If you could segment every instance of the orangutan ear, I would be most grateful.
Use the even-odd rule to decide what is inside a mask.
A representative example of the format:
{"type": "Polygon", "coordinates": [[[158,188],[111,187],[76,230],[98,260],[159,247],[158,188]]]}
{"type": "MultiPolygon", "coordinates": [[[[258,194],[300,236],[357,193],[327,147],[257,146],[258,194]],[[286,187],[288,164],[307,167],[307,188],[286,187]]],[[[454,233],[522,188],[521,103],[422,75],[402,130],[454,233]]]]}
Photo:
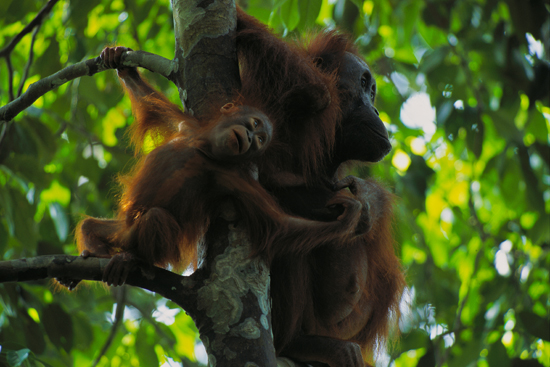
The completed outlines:
{"type": "Polygon", "coordinates": [[[233,103],[226,103],[225,105],[221,107],[220,112],[224,114],[227,114],[233,111],[236,107],[233,103]]]}

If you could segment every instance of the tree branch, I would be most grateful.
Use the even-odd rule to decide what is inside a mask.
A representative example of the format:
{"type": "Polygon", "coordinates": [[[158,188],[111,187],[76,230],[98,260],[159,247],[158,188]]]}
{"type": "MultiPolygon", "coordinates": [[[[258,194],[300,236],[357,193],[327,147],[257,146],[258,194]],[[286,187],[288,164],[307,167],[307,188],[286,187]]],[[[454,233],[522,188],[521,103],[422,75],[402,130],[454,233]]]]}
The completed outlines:
{"type": "MultiPolygon", "coordinates": [[[[48,255],[0,262],[0,283],[42,280],[50,278],[68,278],[100,281],[105,267],[111,259],[90,257],[85,259],[79,256],[61,255],[48,255]]],[[[223,289],[234,281],[230,278],[225,279],[216,271],[214,279],[203,279],[201,275],[193,277],[201,271],[197,271],[189,277],[179,275],[155,266],[152,278],[147,278],[139,269],[129,274],[126,284],[143,288],[159,294],[177,304],[195,318],[196,312],[209,314],[214,319],[227,314],[226,304],[221,301],[222,310],[216,310],[216,304],[203,305],[203,309],[197,311],[194,305],[189,304],[198,302],[194,291],[202,288],[204,293],[202,281],[206,280],[207,288],[207,293],[221,291],[214,283],[219,283],[223,289]],[[220,314],[214,316],[212,312],[220,314]]],[[[237,256],[241,256],[245,262],[252,261],[243,251],[233,244],[231,251],[215,256],[223,263],[227,262],[227,256],[234,257],[231,252],[237,251],[237,256]]],[[[276,365],[280,367],[307,367],[306,364],[292,361],[286,358],[277,358],[276,365]]],[[[244,339],[238,335],[234,335],[235,331],[229,331],[225,337],[232,339],[238,336],[236,341],[242,343],[244,339]]],[[[236,242],[246,241],[242,235],[234,234],[232,239],[236,242]]],[[[120,304],[117,308],[117,321],[120,317],[124,307],[120,304]]],[[[202,315],[199,319],[203,322],[198,327],[204,327],[207,323],[202,315]]],[[[244,333],[240,326],[235,324],[234,329],[244,333]]],[[[250,271],[250,266],[244,264],[242,267],[250,271]]],[[[234,271],[241,273],[239,264],[234,271]]],[[[244,274],[248,278],[256,276],[252,274],[244,274]]],[[[218,293],[224,297],[230,294],[218,293]]],[[[232,267],[231,262],[224,265],[232,267]]],[[[113,325],[112,334],[117,326],[113,325]]],[[[212,338],[212,342],[221,336],[212,338]]],[[[225,290],[231,293],[231,288],[225,290]]],[[[228,319],[223,324],[230,323],[228,319]]],[[[126,304],[126,301],[120,302],[126,304]]]]}
{"type": "MultiPolygon", "coordinates": [[[[53,278],[65,278],[69,279],[101,281],[104,269],[111,259],[94,257],[84,258],[80,256],[60,255],[47,255],[0,262],[0,282],[16,282],[38,280],[53,278]]],[[[140,269],[131,272],[127,280],[126,284],[146,289],[159,294],[166,298],[171,300],[187,311],[194,309],[193,302],[196,298],[195,292],[188,286],[190,277],[182,276],[154,266],[151,272],[147,277],[140,269]]]]}
{"type": "MultiPolygon", "coordinates": [[[[57,72],[30,85],[28,89],[21,96],[4,106],[0,108],[0,122],[10,121],[21,112],[32,104],[40,97],[46,93],[73,79],[84,76],[91,76],[95,74],[110,69],[104,65],[100,57],[96,57],[67,67],[57,72]]],[[[173,61],[151,53],[140,51],[132,51],[125,54],[122,59],[125,66],[142,67],[159,74],[173,81],[175,77],[173,61]]]]}
{"type": "Polygon", "coordinates": [[[47,4],[40,10],[32,21],[23,28],[23,30],[14,37],[7,46],[0,50],[0,57],[7,57],[15,47],[22,38],[27,34],[36,26],[40,24],[45,16],[50,12],[53,7],[59,0],[49,0],[47,4]]]}

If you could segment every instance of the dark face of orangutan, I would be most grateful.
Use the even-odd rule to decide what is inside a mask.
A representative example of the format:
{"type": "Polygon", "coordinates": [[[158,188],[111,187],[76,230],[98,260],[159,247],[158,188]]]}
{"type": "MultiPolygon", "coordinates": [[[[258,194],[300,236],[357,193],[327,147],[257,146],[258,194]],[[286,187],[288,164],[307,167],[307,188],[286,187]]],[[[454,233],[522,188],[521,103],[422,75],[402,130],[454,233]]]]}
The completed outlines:
{"type": "Polygon", "coordinates": [[[236,107],[225,105],[222,109],[222,116],[209,135],[210,147],[210,151],[206,154],[216,160],[232,160],[236,158],[240,160],[244,158],[251,158],[256,156],[263,152],[270,143],[273,129],[270,120],[261,112],[254,108],[242,106],[236,107]]]}
{"type": "Polygon", "coordinates": [[[354,54],[346,53],[339,67],[339,75],[338,88],[342,94],[342,109],[343,119],[341,127],[337,133],[335,149],[333,162],[342,162],[348,160],[358,160],[372,162],[377,162],[390,152],[391,146],[386,128],[380,118],[377,109],[373,106],[376,94],[376,83],[366,63],[354,54]]]}

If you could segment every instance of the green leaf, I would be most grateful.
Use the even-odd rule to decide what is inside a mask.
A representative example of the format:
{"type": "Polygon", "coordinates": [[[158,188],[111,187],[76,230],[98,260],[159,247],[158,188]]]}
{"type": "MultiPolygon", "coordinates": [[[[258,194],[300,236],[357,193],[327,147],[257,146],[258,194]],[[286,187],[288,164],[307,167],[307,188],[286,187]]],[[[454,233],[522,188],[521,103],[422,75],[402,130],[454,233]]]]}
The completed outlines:
{"type": "Polygon", "coordinates": [[[396,50],[394,50],[395,53],[393,59],[399,62],[404,63],[411,64],[415,64],[417,63],[417,59],[415,55],[412,47],[403,47],[405,48],[400,48],[396,50]]]}
{"type": "Polygon", "coordinates": [[[499,338],[495,343],[491,345],[487,358],[488,363],[490,367],[509,367],[511,362],[508,356],[506,349],[502,343],[499,338]]]}
{"type": "Polygon", "coordinates": [[[484,344],[480,335],[474,335],[474,338],[470,339],[465,343],[464,342],[463,348],[458,349],[458,353],[449,362],[449,367],[456,367],[475,366],[475,362],[478,360],[480,353],[484,347],[484,344]]]}
{"type": "Polygon", "coordinates": [[[350,0],[352,3],[356,5],[358,9],[362,9],[363,5],[363,0],[350,0]]]}
{"type": "Polygon", "coordinates": [[[74,0],[69,3],[69,14],[66,16],[80,29],[84,29],[87,25],[88,19],[88,15],[93,8],[97,5],[97,2],[86,0],[74,0]]]}
{"type": "Polygon", "coordinates": [[[430,345],[429,335],[423,330],[415,329],[410,332],[406,334],[402,335],[399,341],[399,352],[403,353],[408,351],[423,348],[425,348],[430,345]]]}
{"type": "Polygon", "coordinates": [[[547,224],[550,223],[550,215],[544,214],[538,219],[533,227],[529,232],[529,236],[530,236],[534,244],[539,245],[546,242],[546,243],[550,242],[550,226],[547,224]]]}
{"type": "Polygon", "coordinates": [[[36,60],[35,65],[40,73],[42,77],[49,76],[59,71],[63,67],[59,61],[60,56],[59,51],[59,43],[53,36],[48,39],[49,44],[45,52],[36,60]]]}
{"type": "Polygon", "coordinates": [[[417,367],[435,367],[435,352],[433,347],[431,347],[431,348],[427,350],[425,354],[420,358],[417,364],[417,367]]]}
{"type": "Polygon", "coordinates": [[[528,359],[514,358],[511,363],[511,367],[545,367],[549,366],[547,364],[545,365],[541,364],[538,360],[534,359],[528,359]]]}
{"type": "Polygon", "coordinates": [[[274,11],[276,8],[280,8],[287,0],[272,0],[272,7],[274,11]]]}
{"type": "Polygon", "coordinates": [[[16,351],[10,350],[7,351],[7,360],[9,365],[13,367],[19,367],[26,360],[27,360],[30,354],[30,350],[25,348],[26,349],[21,349],[16,351]]]}
{"type": "Polygon", "coordinates": [[[56,231],[59,238],[63,243],[65,241],[69,232],[69,220],[63,208],[59,203],[56,202],[49,204],[49,209],[50,215],[55,225],[56,231]]]}
{"type": "Polygon", "coordinates": [[[0,188],[0,206],[3,219],[5,219],[7,227],[8,233],[9,235],[13,236],[15,232],[15,222],[13,210],[13,205],[12,198],[9,191],[12,191],[8,188],[0,188]]]}
{"type": "Polygon", "coordinates": [[[74,348],[84,351],[88,349],[90,345],[92,345],[94,341],[94,330],[91,323],[94,321],[87,315],[82,312],[77,313],[79,314],[73,315],[74,329],[74,348]]]}
{"type": "Polygon", "coordinates": [[[36,223],[33,218],[35,207],[34,205],[29,204],[28,200],[21,194],[14,190],[10,190],[12,197],[13,212],[15,227],[15,237],[25,245],[27,249],[34,249],[38,239],[38,228],[36,223]]]}
{"type": "MultiPolygon", "coordinates": [[[[0,3],[0,13],[3,14],[8,14],[8,9],[12,2],[12,0],[5,0],[0,3]]],[[[2,24],[4,23],[3,20],[0,24],[2,24]]]]}
{"type": "Polygon", "coordinates": [[[476,109],[468,106],[467,106],[462,110],[453,108],[449,116],[444,123],[446,137],[450,140],[454,141],[459,138],[461,131],[466,133],[466,144],[469,150],[473,152],[475,156],[479,159],[482,152],[485,135],[485,126],[476,109]]]}
{"type": "Polygon", "coordinates": [[[427,52],[423,55],[420,63],[419,70],[424,73],[427,74],[442,64],[443,60],[447,57],[451,49],[447,46],[443,46],[427,52]]]}
{"type": "Polygon", "coordinates": [[[287,0],[281,7],[280,12],[282,21],[288,30],[291,31],[295,29],[298,24],[300,20],[300,13],[298,5],[298,0],[287,0]]]}
{"type": "Polygon", "coordinates": [[[530,157],[528,149],[524,146],[517,147],[518,156],[523,177],[527,186],[526,191],[528,201],[531,207],[537,211],[541,212],[541,213],[545,211],[545,202],[543,194],[539,188],[539,179],[534,169],[531,165],[530,157]]]}
{"type": "Polygon", "coordinates": [[[322,4],[322,0],[298,0],[299,11],[300,19],[299,25],[299,29],[307,29],[311,27],[315,24],[317,18],[318,18],[319,14],[322,4]]]}
{"type": "Polygon", "coordinates": [[[154,344],[149,342],[150,339],[148,335],[147,328],[143,323],[136,335],[135,348],[136,352],[138,356],[141,366],[158,366],[159,362],[154,348],[154,344]]]}
{"type": "Polygon", "coordinates": [[[531,312],[527,311],[521,311],[517,316],[520,321],[522,326],[527,332],[536,337],[542,339],[546,341],[550,341],[550,322],[548,318],[543,318],[531,312]]]}
{"type": "Polygon", "coordinates": [[[40,354],[44,352],[46,348],[46,343],[44,334],[43,329],[39,323],[35,322],[26,312],[18,315],[22,319],[23,327],[23,331],[25,338],[26,345],[36,354],[40,354]]]}
{"type": "Polygon", "coordinates": [[[509,142],[522,143],[522,138],[523,134],[519,131],[514,122],[514,117],[517,112],[517,106],[513,108],[505,107],[495,112],[487,112],[493,121],[495,121],[494,125],[495,129],[500,136],[509,142]]]}
{"type": "Polygon", "coordinates": [[[531,109],[529,112],[528,124],[525,133],[528,134],[532,134],[536,139],[538,141],[542,143],[548,143],[548,139],[549,133],[546,121],[542,113],[536,109],[531,109]]]}
{"type": "Polygon", "coordinates": [[[57,148],[56,139],[54,135],[50,129],[43,123],[37,119],[33,119],[29,122],[29,126],[32,130],[35,141],[36,140],[39,147],[39,152],[41,160],[45,162],[49,162],[56,152],[57,148]]]}
{"type": "Polygon", "coordinates": [[[58,303],[53,303],[48,305],[43,309],[43,313],[41,319],[47,334],[50,340],[56,347],[64,349],[66,352],[70,352],[73,346],[73,325],[71,316],[63,310],[63,309],[58,303]]]}
{"type": "Polygon", "coordinates": [[[428,3],[424,8],[422,17],[427,25],[433,25],[446,30],[449,28],[450,22],[450,14],[452,6],[453,6],[454,0],[434,1],[432,0],[427,2],[428,3]]]}
{"type": "Polygon", "coordinates": [[[482,153],[483,146],[485,133],[485,127],[483,121],[480,119],[478,114],[476,114],[476,119],[471,121],[471,126],[467,130],[467,135],[466,140],[468,148],[473,152],[475,156],[479,159],[482,153]]]}

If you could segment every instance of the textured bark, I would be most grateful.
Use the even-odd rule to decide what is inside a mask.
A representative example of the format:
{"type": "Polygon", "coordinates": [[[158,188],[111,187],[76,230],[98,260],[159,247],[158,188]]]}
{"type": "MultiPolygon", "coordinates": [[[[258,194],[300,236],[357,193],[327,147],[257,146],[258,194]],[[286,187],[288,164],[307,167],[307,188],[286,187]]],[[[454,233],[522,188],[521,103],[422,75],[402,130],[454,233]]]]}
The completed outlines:
{"type": "Polygon", "coordinates": [[[236,26],[236,9],[234,0],[173,0],[175,37],[176,41],[175,59],[178,63],[177,83],[180,93],[180,99],[188,112],[198,117],[208,116],[212,111],[216,111],[225,104],[233,100],[234,94],[240,87],[240,82],[234,37],[236,26]]]}
{"type": "Polygon", "coordinates": [[[202,281],[197,293],[197,313],[193,317],[209,356],[209,360],[217,366],[277,366],[272,336],[269,291],[269,270],[265,263],[259,259],[250,257],[250,243],[244,230],[234,226],[234,221],[219,217],[212,225],[205,239],[209,246],[203,266],[194,275],[202,281]]]}

